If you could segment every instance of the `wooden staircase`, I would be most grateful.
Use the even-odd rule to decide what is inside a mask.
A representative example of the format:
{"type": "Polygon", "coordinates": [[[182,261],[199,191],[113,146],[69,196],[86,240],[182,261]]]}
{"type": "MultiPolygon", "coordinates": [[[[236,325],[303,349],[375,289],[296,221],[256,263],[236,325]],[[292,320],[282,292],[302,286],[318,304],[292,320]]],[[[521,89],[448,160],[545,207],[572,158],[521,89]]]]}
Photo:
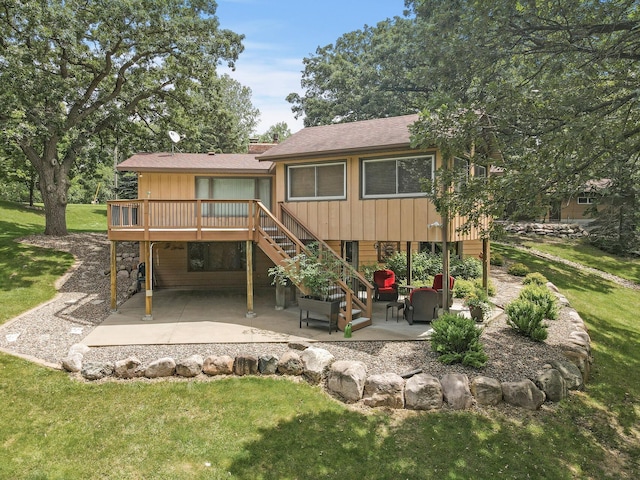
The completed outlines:
{"type": "MultiPolygon", "coordinates": [[[[258,202],[258,219],[256,223],[256,236],[258,245],[265,254],[276,264],[281,264],[284,260],[292,258],[301,253],[309,253],[308,245],[313,244],[317,245],[319,256],[327,255],[332,257],[331,265],[336,269],[338,279],[331,291],[330,297],[336,300],[341,300],[338,322],[338,328],[343,331],[347,324],[351,323],[353,331],[363,328],[371,324],[373,306],[374,288],[367,280],[323,241],[310,231],[292,214],[281,204],[280,211],[282,221],[275,217],[262,203],[258,202]]],[[[304,286],[296,285],[302,292],[306,294],[304,286]]]]}

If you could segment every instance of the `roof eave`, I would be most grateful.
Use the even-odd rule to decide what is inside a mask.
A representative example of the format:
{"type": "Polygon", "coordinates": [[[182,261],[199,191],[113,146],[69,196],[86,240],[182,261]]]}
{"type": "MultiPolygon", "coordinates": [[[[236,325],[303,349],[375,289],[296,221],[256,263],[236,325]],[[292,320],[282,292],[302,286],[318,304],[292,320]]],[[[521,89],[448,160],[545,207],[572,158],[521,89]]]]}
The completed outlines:
{"type": "Polygon", "coordinates": [[[263,157],[263,155],[256,157],[259,161],[267,161],[276,162],[285,160],[300,159],[307,159],[334,156],[357,154],[361,154],[376,153],[388,151],[403,150],[413,149],[409,143],[403,142],[403,143],[366,147],[358,147],[342,149],[336,149],[317,152],[301,152],[263,157]]]}

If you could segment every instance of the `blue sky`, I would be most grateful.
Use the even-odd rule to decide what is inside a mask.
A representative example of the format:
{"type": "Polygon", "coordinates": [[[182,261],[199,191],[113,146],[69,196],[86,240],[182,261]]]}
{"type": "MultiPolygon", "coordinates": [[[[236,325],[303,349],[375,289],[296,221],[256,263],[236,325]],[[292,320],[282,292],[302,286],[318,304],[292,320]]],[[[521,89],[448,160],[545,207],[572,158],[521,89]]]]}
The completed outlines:
{"type": "Polygon", "coordinates": [[[237,63],[235,72],[220,68],[220,73],[227,73],[252,90],[252,102],[261,112],[258,133],[262,133],[275,123],[285,121],[293,133],[302,128],[302,119],[295,120],[290,105],[284,98],[291,92],[302,93],[300,85],[303,58],[315,52],[317,47],[332,43],[343,34],[361,28],[365,25],[374,25],[387,18],[404,15],[404,0],[218,0],[217,14],[221,27],[245,35],[244,50],[237,63]]]}

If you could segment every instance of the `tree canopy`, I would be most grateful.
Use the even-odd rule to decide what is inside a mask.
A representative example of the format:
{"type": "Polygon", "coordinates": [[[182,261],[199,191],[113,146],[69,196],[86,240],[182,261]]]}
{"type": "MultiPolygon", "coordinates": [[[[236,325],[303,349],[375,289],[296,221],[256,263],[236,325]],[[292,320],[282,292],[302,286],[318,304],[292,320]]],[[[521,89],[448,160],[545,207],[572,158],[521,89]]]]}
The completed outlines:
{"type": "MultiPolygon", "coordinates": [[[[215,2],[204,0],[159,0],[154,2],[123,0],[51,0],[44,2],[18,2],[1,0],[0,5],[0,83],[0,119],[4,142],[18,148],[37,171],[46,214],[45,234],[61,235],[66,233],[65,216],[70,173],[78,158],[109,136],[132,129],[171,124],[167,119],[169,112],[182,119],[186,128],[188,115],[205,111],[225,127],[238,120],[220,99],[224,92],[239,88],[236,83],[216,77],[216,66],[223,61],[232,66],[242,49],[242,36],[219,28],[215,2]]],[[[204,139],[219,134],[211,129],[194,135],[205,143],[213,141],[204,139]]],[[[217,139],[216,145],[238,145],[239,139],[217,139]]],[[[246,97],[246,92],[236,92],[238,98],[246,97]]],[[[249,113],[244,119],[251,122],[249,113]]]]}
{"type": "Polygon", "coordinates": [[[633,248],[640,222],[639,170],[640,146],[640,117],[638,79],[640,59],[640,4],[631,0],[568,0],[561,2],[454,0],[407,0],[408,17],[384,21],[373,27],[343,35],[335,44],[317,50],[316,55],[306,59],[302,85],[307,89],[303,96],[289,95],[295,113],[304,114],[309,125],[422,111],[422,121],[415,128],[414,139],[416,146],[430,146],[445,141],[483,161],[469,143],[482,142],[489,133],[503,155],[491,159],[491,163],[504,167],[504,176],[487,183],[497,215],[510,204],[513,214],[539,215],[554,201],[574,195],[591,179],[610,179],[609,198],[625,199],[608,204],[608,214],[600,214],[611,241],[623,249],[633,248]],[[439,128],[444,125],[453,125],[453,121],[470,123],[452,130],[439,128]],[[464,112],[482,112],[483,128],[476,124],[478,117],[464,112]]]}

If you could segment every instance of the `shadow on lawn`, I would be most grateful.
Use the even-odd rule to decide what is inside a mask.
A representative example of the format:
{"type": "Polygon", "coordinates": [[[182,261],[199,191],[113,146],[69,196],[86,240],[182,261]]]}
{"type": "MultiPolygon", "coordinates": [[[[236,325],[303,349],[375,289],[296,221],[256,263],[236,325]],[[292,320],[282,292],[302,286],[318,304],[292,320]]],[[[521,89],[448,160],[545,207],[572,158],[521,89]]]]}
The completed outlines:
{"type": "MultiPolygon", "coordinates": [[[[386,415],[367,416],[351,411],[304,415],[259,432],[261,438],[246,445],[244,453],[231,464],[230,473],[234,478],[246,479],[263,478],[356,478],[379,479],[412,478],[492,478],[496,475],[506,478],[570,478],[583,464],[585,455],[593,460],[592,465],[584,465],[589,469],[600,469],[598,457],[601,450],[593,447],[593,440],[575,428],[566,428],[553,418],[536,419],[524,413],[525,423],[491,419],[474,413],[429,414],[409,415],[397,425],[391,425],[392,420],[386,415]]],[[[588,472],[590,476],[601,477],[597,472],[588,472]]]]}

